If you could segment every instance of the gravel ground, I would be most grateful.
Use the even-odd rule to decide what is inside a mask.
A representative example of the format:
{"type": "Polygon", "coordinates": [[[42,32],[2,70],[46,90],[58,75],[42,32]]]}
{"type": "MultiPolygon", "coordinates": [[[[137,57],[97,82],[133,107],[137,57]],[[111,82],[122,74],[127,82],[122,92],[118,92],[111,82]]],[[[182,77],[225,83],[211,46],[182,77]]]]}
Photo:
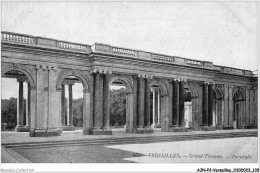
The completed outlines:
{"type": "Polygon", "coordinates": [[[134,161],[131,161],[123,160],[123,158],[134,157],[137,155],[136,153],[127,151],[109,148],[102,146],[71,146],[69,147],[56,147],[50,148],[28,149],[24,149],[14,150],[17,152],[27,159],[34,163],[130,163],[134,161]]]}

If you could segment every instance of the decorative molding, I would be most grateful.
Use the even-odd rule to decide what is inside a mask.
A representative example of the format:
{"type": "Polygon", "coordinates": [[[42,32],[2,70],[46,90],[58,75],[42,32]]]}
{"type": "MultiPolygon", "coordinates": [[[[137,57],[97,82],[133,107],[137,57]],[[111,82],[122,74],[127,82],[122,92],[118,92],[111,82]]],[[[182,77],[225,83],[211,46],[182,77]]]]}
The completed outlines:
{"type": "Polygon", "coordinates": [[[57,90],[61,88],[61,84],[62,84],[64,79],[67,77],[72,75],[77,77],[78,78],[79,78],[83,85],[84,90],[85,89],[89,89],[89,81],[86,75],[84,75],[84,73],[79,70],[65,69],[63,71],[62,69],[58,75],[57,79],[56,88],[57,90]]]}

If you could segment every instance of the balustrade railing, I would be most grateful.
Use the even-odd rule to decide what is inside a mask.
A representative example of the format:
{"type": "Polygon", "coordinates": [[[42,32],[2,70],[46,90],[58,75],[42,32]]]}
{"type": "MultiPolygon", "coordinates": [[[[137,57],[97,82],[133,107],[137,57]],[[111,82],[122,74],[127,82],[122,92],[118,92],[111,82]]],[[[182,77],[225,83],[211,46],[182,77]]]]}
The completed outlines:
{"type": "Polygon", "coordinates": [[[63,42],[58,42],[57,46],[60,48],[65,49],[79,51],[83,51],[87,52],[88,48],[87,50],[87,46],[82,45],[78,44],[63,42]]]}
{"type": "Polygon", "coordinates": [[[137,54],[135,50],[121,48],[113,47],[112,49],[112,53],[115,54],[120,55],[124,55],[133,57],[137,57],[137,54]]]}
{"type": "Polygon", "coordinates": [[[243,74],[243,70],[232,68],[231,67],[231,72],[234,73],[239,74],[243,74]]]}
{"type": "Polygon", "coordinates": [[[213,70],[216,70],[221,71],[221,66],[218,66],[214,65],[213,68],[213,70]]]}
{"type": "Polygon", "coordinates": [[[169,62],[173,62],[173,58],[169,56],[162,55],[156,54],[152,54],[153,59],[156,60],[169,62]]]}
{"type": "Polygon", "coordinates": [[[92,47],[92,51],[89,45],[73,43],[62,41],[46,38],[41,37],[37,37],[21,34],[6,32],[1,32],[1,40],[5,42],[13,42],[33,45],[41,47],[42,46],[54,47],[55,48],[87,53],[94,52],[124,56],[141,59],[146,60],[152,60],[169,63],[181,65],[189,65],[216,70],[225,73],[230,73],[249,76],[253,75],[252,71],[238,69],[234,68],[214,65],[210,62],[204,61],[199,61],[180,57],[176,57],[159,54],[152,53],[123,48],[110,46],[110,45],[95,43],[92,47]]]}
{"type": "Polygon", "coordinates": [[[194,60],[186,59],[185,60],[186,64],[194,65],[198,66],[202,66],[203,65],[202,62],[194,60]]]}
{"type": "Polygon", "coordinates": [[[27,36],[18,34],[6,33],[1,33],[1,36],[3,37],[1,37],[3,41],[6,41],[15,42],[29,44],[34,44],[33,39],[32,37],[27,36]]]}

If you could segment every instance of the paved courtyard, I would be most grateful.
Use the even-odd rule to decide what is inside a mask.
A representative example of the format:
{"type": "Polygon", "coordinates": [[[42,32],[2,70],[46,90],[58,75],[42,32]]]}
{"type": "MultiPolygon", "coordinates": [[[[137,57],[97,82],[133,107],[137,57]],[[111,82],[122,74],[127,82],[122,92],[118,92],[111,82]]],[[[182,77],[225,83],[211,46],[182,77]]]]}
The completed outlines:
{"type": "MultiPolygon", "coordinates": [[[[257,137],[242,137],[240,138],[208,139],[200,140],[178,141],[171,142],[145,143],[108,145],[108,144],[91,145],[69,146],[64,145],[59,147],[33,148],[17,148],[13,149],[9,148],[2,148],[2,163],[10,162],[8,160],[9,155],[20,159],[20,162],[47,163],[128,163],[132,162],[145,163],[256,163],[258,159],[257,137]]],[[[11,143],[36,142],[44,142],[49,141],[51,142],[68,140],[85,140],[113,138],[115,139],[121,137],[152,136],[179,135],[183,133],[168,133],[156,131],[152,134],[129,134],[125,133],[121,130],[115,130],[112,136],[107,136],[103,135],[99,136],[92,136],[82,135],[81,131],[71,132],[65,132],[60,136],[56,137],[32,138],[28,137],[28,133],[20,133],[10,132],[2,133],[2,144],[11,143]]],[[[227,132],[225,129],[212,132],[202,132],[198,131],[187,132],[184,134],[196,134],[219,133],[227,132]]],[[[242,130],[231,130],[228,132],[240,131],[242,130]]]]}
{"type": "Polygon", "coordinates": [[[257,137],[244,137],[242,138],[212,139],[210,140],[183,141],[173,142],[153,143],[145,144],[135,144],[113,145],[105,146],[99,145],[95,146],[91,145],[87,146],[77,146],[45,148],[23,149],[18,149],[14,151],[31,162],[36,163],[125,163],[129,162],[146,163],[256,163],[258,159],[257,152],[258,151],[257,144],[257,137]]]}

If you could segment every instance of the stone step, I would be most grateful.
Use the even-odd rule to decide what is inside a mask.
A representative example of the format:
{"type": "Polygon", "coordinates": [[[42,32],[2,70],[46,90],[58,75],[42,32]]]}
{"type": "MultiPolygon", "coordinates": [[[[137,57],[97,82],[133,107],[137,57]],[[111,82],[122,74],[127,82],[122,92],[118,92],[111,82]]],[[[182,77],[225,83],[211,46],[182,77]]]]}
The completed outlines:
{"type": "Polygon", "coordinates": [[[227,138],[248,137],[255,137],[259,136],[257,131],[250,132],[241,132],[221,133],[217,133],[199,134],[185,135],[163,136],[157,136],[141,137],[119,138],[97,139],[82,140],[64,141],[41,142],[27,143],[25,143],[2,144],[4,147],[9,148],[16,149],[25,148],[29,149],[30,148],[38,148],[55,147],[68,146],[89,145],[113,145],[111,144],[118,145],[123,144],[148,143],[167,142],[180,141],[197,140],[214,139],[227,138]]]}

